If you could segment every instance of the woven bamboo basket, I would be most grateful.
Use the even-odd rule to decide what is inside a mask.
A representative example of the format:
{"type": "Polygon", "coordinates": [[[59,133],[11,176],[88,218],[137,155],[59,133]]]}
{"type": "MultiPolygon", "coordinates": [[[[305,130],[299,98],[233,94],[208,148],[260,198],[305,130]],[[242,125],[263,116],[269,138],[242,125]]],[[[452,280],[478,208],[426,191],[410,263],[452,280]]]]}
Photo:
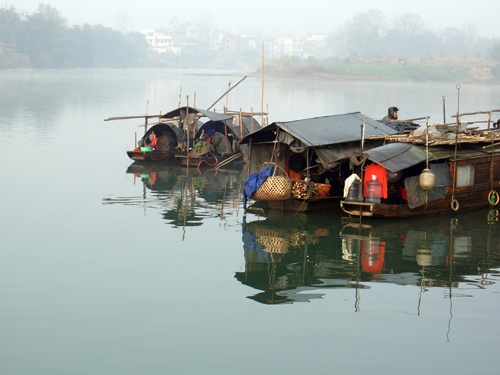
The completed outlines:
{"type": "Polygon", "coordinates": [[[276,176],[276,167],[274,170],[273,175],[268,177],[251,198],[255,200],[272,201],[276,201],[285,200],[291,197],[291,181],[284,170],[281,167],[274,163],[264,163],[263,165],[269,164],[274,165],[282,170],[285,174],[285,176],[276,176]]]}

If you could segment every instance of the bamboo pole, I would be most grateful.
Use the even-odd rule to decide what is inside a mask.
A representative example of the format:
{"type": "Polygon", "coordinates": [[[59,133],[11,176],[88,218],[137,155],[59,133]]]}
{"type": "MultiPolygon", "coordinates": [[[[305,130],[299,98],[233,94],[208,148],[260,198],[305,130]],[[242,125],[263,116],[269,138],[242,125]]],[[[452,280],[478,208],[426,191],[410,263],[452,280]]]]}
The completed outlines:
{"type": "MultiPolygon", "coordinates": [[[[265,112],[264,111],[263,109],[264,93],[264,42],[262,42],[262,58],[261,77],[262,85],[261,104],[261,113],[265,112]]],[[[264,122],[264,117],[262,114],[261,123],[262,125],[264,122]]]]}
{"type": "Polygon", "coordinates": [[[226,146],[226,152],[229,153],[228,144],[228,138],[227,129],[227,125],[224,121],[225,140],[226,146]]]}
{"type": "Polygon", "coordinates": [[[251,123],[252,133],[254,130],[254,123],[253,119],[254,121],[253,115],[254,117],[253,111],[253,107],[251,107],[251,123]]]}
{"type": "Polygon", "coordinates": [[[238,86],[243,80],[247,78],[247,76],[244,76],[240,81],[229,90],[225,93],[212,104],[207,110],[207,111],[211,109],[217,103],[227,94],[232,90],[238,86]]]}
{"type": "Polygon", "coordinates": [[[430,116],[427,116],[423,117],[415,118],[403,120],[392,120],[395,122],[411,122],[420,120],[424,120],[430,118],[430,116]]]}
{"type": "Polygon", "coordinates": [[[443,124],[446,123],[445,107],[445,96],[442,96],[443,108],[443,124]]]}
{"type": "Polygon", "coordinates": [[[187,135],[186,144],[186,149],[187,165],[187,169],[189,169],[189,124],[188,120],[189,112],[189,96],[187,96],[187,102],[185,115],[184,126],[186,126],[186,137],[187,135]]]}
{"type": "Polygon", "coordinates": [[[129,116],[112,117],[105,119],[104,120],[104,121],[123,120],[132,119],[151,118],[157,118],[161,117],[161,113],[160,115],[147,115],[129,116]]]}
{"type": "Polygon", "coordinates": [[[364,148],[364,139],[365,133],[366,119],[366,115],[364,115],[364,119],[362,127],[361,136],[361,151],[363,154],[364,148]]]}
{"type": "Polygon", "coordinates": [[[240,128],[240,139],[244,138],[243,137],[242,130],[242,120],[241,107],[240,110],[239,122],[240,128]]]}
{"type": "MultiPolygon", "coordinates": [[[[459,116],[475,115],[482,114],[488,114],[498,112],[500,112],[500,109],[496,109],[498,110],[485,111],[481,111],[468,113],[461,113],[459,116]]],[[[453,115],[450,117],[455,118],[458,116],[458,112],[457,115],[453,115]]]]}
{"type": "Polygon", "coordinates": [[[499,143],[493,143],[490,145],[483,146],[483,149],[493,147],[493,148],[500,145],[500,141],[499,143]]]}
{"type": "MultiPolygon", "coordinates": [[[[253,115],[255,116],[258,115],[267,115],[267,113],[265,112],[255,112],[252,110],[249,112],[247,112],[241,111],[242,115],[245,116],[249,117],[253,115]]],[[[237,115],[241,112],[239,111],[230,111],[226,109],[224,110],[224,114],[233,115],[237,115]]]]}
{"type": "Polygon", "coordinates": [[[231,81],[229,81],[228,85],[228,89],[226,95],[226,106],[224,107],[228,108],[228,95],[231,88],[231,81]]]}
{"type": "Polygon", "coordinates": [[[146,103],[145,120],[145,128],[144,130],[146,135],[148,129],[148,125],[147,127],[148,121],[147,115],[148,109],[149,101],[148,99],[146,103]]]}
{"type": "Polygon", "coordinates": [[[215,169],[219,169],[223,166],[228,164],[234,160],[242,156],[242,154],[240,153],[236,154],[235,154],[219,163],[215,168],[215,169]]]}

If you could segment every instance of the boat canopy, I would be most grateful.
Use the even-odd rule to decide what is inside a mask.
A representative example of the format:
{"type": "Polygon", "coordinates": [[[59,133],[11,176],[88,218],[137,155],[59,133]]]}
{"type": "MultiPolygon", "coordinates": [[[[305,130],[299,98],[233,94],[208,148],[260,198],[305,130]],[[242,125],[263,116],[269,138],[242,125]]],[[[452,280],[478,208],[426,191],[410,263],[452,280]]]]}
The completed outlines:
{"type": "Polygon", "coordinates": [[[259,124],[254,118],[252,123],[252,117],[244,116],[241,117],[241,125],[240,122],[240,116],[236,116],[224,121],[218,121],[212,120],[208,121],[200,127],[196,134],[196,138],[200,137],[202,130],[206,134],[211,128],[223,134],[227,133],[231,133],[231,136],[237,140],[241,140],[241,134],[243,134],[243,137],[250,133],[249,128],[254,127],[260,128],[259,124]],[[226,130],[224,129],[225,125],[228,129],[226,130]]]}
{"type": "Polygon", "coordinates": [[[238,114],[224,114],[211,111],[208,111],[192,107],[180,107],[161,116],[162,119],[172,119],[185,115],[186,111],[190,114],[194,114],[210,119],[203,124],[199,122],[198,125],[198,131],[195,138],[198,138],[202,130],[206,133],[212,128],[222,133],[225,133],[224,128],[224,124],[230,129],[226,132],[231,132],[234,137],[239,140],[251,133],[251,129],[260,129],[260,125],[256,119],[249,116],[241,116],[241,125],[240,122],[240,118],[238,114]]]}
{"type": "MultiPolygon", "coordinates": [[[[309,147],[317,147],[329,145],[346,143],[361,140],[362,125],[364,121],[364,115],[359,112],[319,117],[305,119],[285,122],[275,122],[246,136],[241,143],[249,143],[251,138],[252,143],[264,143],[276,141],[276,129],[280,129],[285,132],[279,134],[279,141],[283,143],[292,144],[295,140],[299,140],[305,145],[309,147]]],[[[367,139],[371,136],[378,135],[387,135],[396,134],[396,131],[371,118],[366,117],[364,138],[367,139]]]]}
{"type": "MultiPolygon", "coordinates": [[[[368,155],[368,159],[382,166],[392,172],[397,172],[405,169],[420,163],[426,161],[426,146],[418,146],[408,143],[395,142],[370,149],[364,152],[368,155]]],[[[455,159],[455,147],[451,146],[431,146],[428,151],[429,157],[429,161],[437,161],[445,159],[455,159]]],[[[489,155],[477,145],[462,145],[457,154],[457,160],[479,157],[489,155]]]]}
{"type": "Polygon", "coordinates": [[[426,160],[426,153],[425,149],[406,143],[391,143],[383,146],[377,147],[364,152],[368,155],[368,159],[382,166],[392,172],[397,172],[422,162],[426,160]]]}
{"type": "Polygon", "coordinates": [[[169,112],[160,117],[164,119],[169,119],[179,117],[183,114],[185,114],[186,110],[187,110],[189,114],[200,114],[208,118],[213,121],[223,121],[232,119],[232,115],[223,114],[215,112],[198,109],[193,107],[189,107],[185,106],[186,107],[180,107],[169,112]]]}

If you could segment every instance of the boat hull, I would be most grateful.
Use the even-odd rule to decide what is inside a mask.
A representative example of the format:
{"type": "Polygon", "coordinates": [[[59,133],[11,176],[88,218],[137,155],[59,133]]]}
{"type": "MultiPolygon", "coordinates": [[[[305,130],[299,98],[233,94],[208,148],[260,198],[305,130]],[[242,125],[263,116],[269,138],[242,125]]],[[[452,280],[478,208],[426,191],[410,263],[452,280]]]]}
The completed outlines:
{"type": "Polygon", "coordinates": [[[128,155],[130,159],[137,161],[160,161],[175,160],[175,152],[167,152],[153,151],[149,152],[137,151],[127,151],[127,155],[128,155]]]}
{"type": "MultiPolygon", "coordinates": [[[[459,211],[466,211],[489,206],[489,202],[488,197],[491,189],[480,189],[464,191],[453,195],[449,193],[442,198],[422,206],[416,207],[411,209],[407,204],[391,204],[341,201],[340,206],[344,212],[352,216],[356,216],[380,218],[404,218],[424,216],[430,216],[444,214],[448,214],[459,211]]],[[[495,191],[499,192],[498,187],[495,191]]]]}
{"type": "Polygon", "coordinates": [[[232,153],[226,154],[222,156],[214,157],[216,156],[195,156],[197,157],[182,155],[175,155],[175,160],[182,165],[186,166],[205,167],[213,167],[217,166],[226,160],[232,158],[236,160],[238,156],[242,156],[240,152],[234,152],[232,153]]]}

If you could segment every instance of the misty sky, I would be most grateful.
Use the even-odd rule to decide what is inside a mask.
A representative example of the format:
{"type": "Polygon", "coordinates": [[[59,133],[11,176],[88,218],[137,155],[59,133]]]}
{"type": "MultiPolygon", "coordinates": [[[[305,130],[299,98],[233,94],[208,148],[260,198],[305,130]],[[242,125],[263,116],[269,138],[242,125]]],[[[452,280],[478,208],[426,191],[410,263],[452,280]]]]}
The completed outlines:
{"type": "Polygon", "coordinates": [[[169,21],[176,17],[190,21],[195,24],[202,19],[208,19],[211,24],[218,25],[220,29],[238,33],[255,33],[261,35],[304,36],[308,33],[329,33],[335,30],[357,13],[377,8],[386,16],[389,23],[394,17],[409,13],[419,14],[425,22],[428,29],[435,31],[450,26],[459,28],[470,22],[477,27],[478,35],[489,37],[500,37],[500,27],[498,23],[500,0],[420,0],[416,1],[372,0],[349,0],[345,1],[327,0],[179,0],[172,1],[164,0],[52,0],[48,1],[32,0],[1,0],[0,6],[14,6],[18,12],[33,13],[42,2],[58,9],[70,25],[99,24],[116,29],[131,31],[142,29],[155,29],[169,26],[169,21]]]}

